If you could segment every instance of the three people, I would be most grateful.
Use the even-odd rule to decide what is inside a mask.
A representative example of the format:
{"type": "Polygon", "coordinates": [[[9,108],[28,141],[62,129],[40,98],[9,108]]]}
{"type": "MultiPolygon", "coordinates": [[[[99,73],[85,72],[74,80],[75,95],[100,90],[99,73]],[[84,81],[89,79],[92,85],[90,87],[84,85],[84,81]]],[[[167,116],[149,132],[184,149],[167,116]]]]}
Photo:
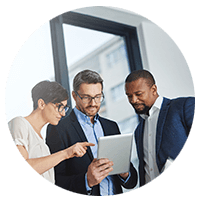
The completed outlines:
{"type": "MultiPolygon", "coordinates": [[[[122,193],[122,186],[129,189],[134,188],[137,183],[137,173],[132,164],[128,173],[109,176],[109,172],[112,171],[113,162],[106,159],[101,159],[97,160],[97,142],[99,137],[121,133],[116,122],[107,119],[99,116],[98,112],[104,98],[103,89],[103,81],[99,74],[90,70],[85,70],[78,73],[74,79],[72,96],[76,103],[75,107],[68,116],[61,120],[60,119],[64,117],[68,107],[67,105],[68,93],[59,83],[44,81],[36,85],[32,91],[32,96],[34,104],[34,110],[30,115],[24,118],[19,116],[9,122],[9,127],[19,151],[33,168],[47,179],[53,182],[55,177],[55,184],[61,187],[71,191],[83,194],[98,195],[110,195],[122,193]],[[50,123],[47,128],[46,145],[40,133],[41,129],[46,123],[50,123]]],[[[133,72],[128,75],[125,81],[125,91],[129,101],[140,118],[140,122],[135,132],[136,147],[139,160],[139,174],[140,186],[144,185],[158,176],[163,170],[167,161],[175,159],[181,150],[189,134],[193,119],[194,111],[194,97],[172,99],[172,100],[163,97],[158,94],[154,78],[151,73],[145,70],[139,70],[133,72]]]]}

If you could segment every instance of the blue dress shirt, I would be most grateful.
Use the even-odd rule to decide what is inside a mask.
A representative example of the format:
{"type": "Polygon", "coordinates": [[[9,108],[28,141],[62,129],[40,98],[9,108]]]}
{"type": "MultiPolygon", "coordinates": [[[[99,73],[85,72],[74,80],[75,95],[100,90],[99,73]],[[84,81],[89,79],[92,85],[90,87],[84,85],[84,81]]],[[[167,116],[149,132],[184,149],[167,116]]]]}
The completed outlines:
{"type": "MultiPolygon", "coordinates": [[[[95,158],[97,158],[97,154],[98,138],[104,136],[104,133],[101,125],[99,119],[99,115],[97,114],[94,118],[94,124],[92,124],[89,117],[80,111],[75,107],[74,110],[74,112],[83,130],[88,141],[89,142],[93,143],[96,145],[90,147],[92,151],[94,159],[95,158]]],[[[100,184],[100,195],[103,196],[108,195],[112,195],[116,193],[115,190],[113,183],[113,178],[112,176],[108,176],[102,180],[100,184]]],[[[85,175],[85,179],[86,187],[87,191],[90,191],[92,188],[89,187],[87,181],[87,172],[85,175]]],[[[129,177],[124,182],[128,181],[130,174],[129,177]]]]}

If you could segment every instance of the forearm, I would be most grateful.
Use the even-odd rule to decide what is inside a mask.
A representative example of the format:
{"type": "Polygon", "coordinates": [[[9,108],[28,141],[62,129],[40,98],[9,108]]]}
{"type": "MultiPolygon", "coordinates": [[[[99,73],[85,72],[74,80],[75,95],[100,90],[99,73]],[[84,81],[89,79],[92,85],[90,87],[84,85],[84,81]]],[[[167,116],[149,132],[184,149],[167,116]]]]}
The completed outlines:
{"type": "Polygon", "coordinates": [[[37,158],[26,159],[27,162],[40,174],[42,174],[50,169],[54,167],[64,160],[68,158],[67,154],[65,150],[63,150],[48,156],[37,158]]]}

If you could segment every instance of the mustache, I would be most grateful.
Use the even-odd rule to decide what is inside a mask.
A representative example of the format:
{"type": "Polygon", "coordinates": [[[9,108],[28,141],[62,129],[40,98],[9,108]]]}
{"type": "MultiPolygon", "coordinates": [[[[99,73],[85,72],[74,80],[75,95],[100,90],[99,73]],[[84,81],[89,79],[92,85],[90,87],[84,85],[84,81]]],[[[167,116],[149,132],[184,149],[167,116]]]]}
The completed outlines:
{"type": "Polygon", "coordinates": [[[141,105],[146,106],[144,103],[133,103],[131,104],[133,107],[141,105]]]}
{"type": "Polygon", "coordinates": [[[99,106],[90,106],[92,105],[85,107],[87,108],[97,108],[99,106]]]}
{"type": "Polygon", "coordinates": [[[149,111],[150,107],[148,105],[147,107],[145,103],[134,103],[132,104],[131,104],[135,110],[136,113],[139,114],[145,114],[149,111]],[[137,109],[137,106],[141,106],[141,105],[145,107],[142,109],[137,109]]]}

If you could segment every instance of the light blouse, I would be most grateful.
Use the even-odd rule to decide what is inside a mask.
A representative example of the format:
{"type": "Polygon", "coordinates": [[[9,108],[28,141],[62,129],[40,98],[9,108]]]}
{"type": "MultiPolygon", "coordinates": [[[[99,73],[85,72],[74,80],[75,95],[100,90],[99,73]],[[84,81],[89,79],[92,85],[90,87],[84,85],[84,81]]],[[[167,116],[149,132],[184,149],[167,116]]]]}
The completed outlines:
{"type": "MultiPolygon", "coordinates": [[[[13,119],[8,123],[8,124],[11,134],[16,145],[19,145],[24,146],[28,153],[29,157],[29,159],[34,158],[38,158],[50,155],[50,152],[48,147],[45,143],[45,141],[41,138],[39,136],[35,131],[29,122],[23,117],[17,117],[13,119]]],[[[55,183],[54,174],[54,168],[52,168],[41,175],[43,176],[43,177],[53,183],[55,183]]]]}

